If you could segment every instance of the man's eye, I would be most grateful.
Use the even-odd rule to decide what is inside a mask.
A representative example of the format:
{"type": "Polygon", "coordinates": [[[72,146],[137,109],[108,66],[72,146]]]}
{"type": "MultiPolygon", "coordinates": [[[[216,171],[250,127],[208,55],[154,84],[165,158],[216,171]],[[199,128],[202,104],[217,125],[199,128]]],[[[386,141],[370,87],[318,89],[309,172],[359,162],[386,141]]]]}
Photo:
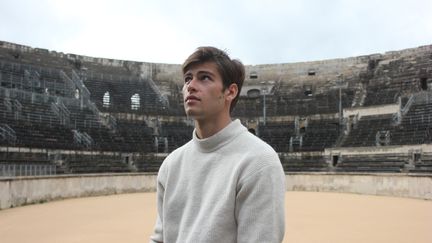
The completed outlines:
{"type": "Polygon", "coordinates": [[[191,81],[193,79],[190,77],[185,77],[184,80],[185,83],[187,83],[191,81]]]}
{"type": "Polygon", "coordinates": [[[202,80],[211,80],[210,76],[206,75],[203,75],[202,78],[202,80]]]}

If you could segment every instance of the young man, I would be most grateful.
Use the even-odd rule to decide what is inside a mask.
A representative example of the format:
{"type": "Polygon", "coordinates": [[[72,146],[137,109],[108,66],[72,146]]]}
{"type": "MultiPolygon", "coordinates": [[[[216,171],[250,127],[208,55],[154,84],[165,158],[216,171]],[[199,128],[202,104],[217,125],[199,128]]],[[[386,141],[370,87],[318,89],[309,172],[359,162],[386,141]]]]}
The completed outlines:
{"type": "Polygon", "coordinates": [[[171,153],[165,160],[160,168],[157,181],[158,215],[154,233],[149,242],[182,243],[281,243],[284,235],[284,210],[285,176],[277,154],[271,147],[252,134],[237,120],[232,121],[230,114],[237,101],[244,80],[245,72],[243,64],[237,60],[232,60],[225,52],[213,47],[199,47],[182,65],[184,80],[183,93],[185,114],[194,119],[195,127],[192,140],[171,153]]]}

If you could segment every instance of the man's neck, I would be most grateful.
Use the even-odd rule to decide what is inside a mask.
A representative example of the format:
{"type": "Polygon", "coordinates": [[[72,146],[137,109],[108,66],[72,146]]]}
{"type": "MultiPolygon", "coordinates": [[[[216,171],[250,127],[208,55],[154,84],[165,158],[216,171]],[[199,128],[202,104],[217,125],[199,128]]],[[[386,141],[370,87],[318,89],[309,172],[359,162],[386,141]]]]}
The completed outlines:
{"type": "Polygon", "coordinates": [[[230,116],[228,116],[223,118],[211,120],[198,120],[200,119],[195,120],[195,124],[196,132],[197,137],[201,139],[207,138],[215,134],[227,126],[232,121],[230,116]]]}

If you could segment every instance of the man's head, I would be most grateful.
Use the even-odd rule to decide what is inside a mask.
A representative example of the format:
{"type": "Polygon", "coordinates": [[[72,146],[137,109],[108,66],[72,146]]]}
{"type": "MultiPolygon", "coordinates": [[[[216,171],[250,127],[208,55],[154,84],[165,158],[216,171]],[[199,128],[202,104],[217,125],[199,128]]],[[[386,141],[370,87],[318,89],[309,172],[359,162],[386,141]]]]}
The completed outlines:
{"type": "Polygon", "coordinates": [[[240,93],[245,77],[245,70],[243,64],[238,60],[234,59],[234,60],[229,57],[228,54],[221,50],[214,47],[200,47],[186,59],[182,66],[183,75],[185,75],[190,69],[199,64],[210,63],[215,63],[218,73],[222,79],[222,92],[231,87],[233,84],[237,86],[237,94],[231,102],[230,108],[230,112],[232,111],[236,104],[238,100],[240,93]]]}

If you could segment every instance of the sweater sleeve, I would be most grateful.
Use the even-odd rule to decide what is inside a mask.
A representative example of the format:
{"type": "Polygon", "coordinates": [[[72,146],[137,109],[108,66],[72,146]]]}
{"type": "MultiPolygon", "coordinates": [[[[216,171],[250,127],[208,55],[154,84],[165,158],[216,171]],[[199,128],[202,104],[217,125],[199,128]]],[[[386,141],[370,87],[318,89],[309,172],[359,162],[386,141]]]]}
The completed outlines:
{"type": "Polygon", "coordinates": [[[165,190],[163,181],[164,181],[165,174],[163,168],[162,166],[157,178],[157,208],[158,212],[155,226],[154,231],[150,238],[150,243],[163,243],[164,239],[163,238],[163,208],[164,192],[165,190]]]}
{"type": "Polygon", "coordinates": [[[268,165],[252,175],[239,182],[236,199],[236,205],[235,214],[237,222],[237,243],[256,243],[260,242],[273,243],[280,243],[283,239],[285,230],[284,213],[285,183],[285,175],[282,168],[280,165],[268,165]]]}

